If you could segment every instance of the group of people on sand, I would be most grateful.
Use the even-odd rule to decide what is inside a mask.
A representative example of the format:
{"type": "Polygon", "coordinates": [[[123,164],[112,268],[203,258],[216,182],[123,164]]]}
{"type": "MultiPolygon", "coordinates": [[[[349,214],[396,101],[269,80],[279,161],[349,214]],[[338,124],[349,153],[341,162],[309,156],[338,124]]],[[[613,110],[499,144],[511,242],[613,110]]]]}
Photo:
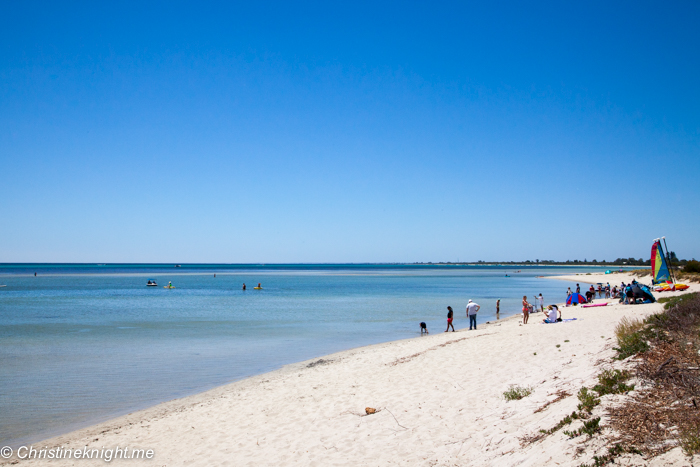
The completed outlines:
{"type": "MultiPolygon", "coordinates": [[[[603,296],[606,298],[614,298],[619,294],[618,290],[616,286],[611,288],[609,281],[604,286],[601,282],[597,284],[597,288],[593,285],[590,286],[588,291],[585,292],[586,298],[589,302],[596,297],[596,292],[599,298],[603,298],[603,296]]],[[[581,294],[581,287],[577,282],[576,287],[576,292],[574,293],[581,294]]],[[[570,287],[567,290],[567,297],[573,293],[570,287]]]]}
{"type": "MultiPolygon", "coordinates": [[[[469,319],[470,325],[469,330],[476,330],[477,328],[476,316],[481,306],[477,304],[470,299],[466,307],[466,314],[469,319]]],[[[453,311],[451,306],[447,306],[448,313],[447,314],[447,328],[445,332],[448,332],[451,326],[453,333],[455,330],[453,324],[453,311]]]]}
{"type": "Polygon", "coordinates": [[[522,302],[523,324],[527,324],[529,319],[529,314],[536,312],[544,312],[544,299],[541,293],[539,295],[535,295],[534,298],[533,303],[528,302],[526,294],[523,297],[522,302]]]}
{"type": "MultiPolygon", "coordinates": [[[[544,298],[542,294],[534,295],[533,303],[529,302],[526,295],[523,296],[522,303],[522,309],[523,317],[522,324],[527,324],[531,313],[540,312],[545,313],[544,298]]],[[[469,319],[470,325],[469,330],[477,330],[477,313],[481,307],[470,299],[466,307],[466,314],[469,319]]],[[[547,305],[545,317],[542,322],[545,323],[554,323],[562,321],[561,312],[557,305],[547,305]]],[[[456,331],[453,324],[454,316],[454,312],[451,306],[447,306],[447,329],[443,332],[456,331]]],[[[427,326],[425,322],[421,322],[420,325],[421,334],[428,334],[427,326]]],[[[500,320],[500,298],[496,303],[496,317],[500,320]]]]}
{"type": "MultiPolygon", "coordinates": [[[[596,298],[596,293],[598,298],[624,298],[627,289],[632,285],[636,283],[635,279],[632,284],[626,284],[622,282],[620,287],[616,286],[611,286],[609,282],[604,285],[598,282],[597,286],[591,285],[585,293],[586,302],[590,302],[596,298]]],[[[581,286],[577,283],[575,292],[572,291],[571,286],[567,290],[567,297],[574,293],[581,294],[581,286]]]]}
{"type": "MultiPolygon", "coordinates": [[[[535,296],[534,305],[527,301],[527,296],[523,296],[522,303],[523,320],[521,324],[527,324],[528,322],[530,313],[537,312],[545,312],[544,305],[544,299],[541,293],[539,295],[535,296]]],[[[547,306],[546,316],[542,321],[543,323],[550,324],[562,321],[561,312],[556,304],[547,306]]]]}
{"type": "MultiPolygon", "coordinates": [[[[466,314],[470,322],[470,326],[469,330],[477,330],[477,320],[476,322],[477,313],[481,306],[472,301],[470,298],[466,307],[466,314]]],[[[448,313],[447,314],[447,328],[445,332],[448,332],[451,328],[454,333],[455,329],[453,325],[454,316],[454,312],[451,306],[447,306],[448,313]]],[[[420,325],[421,334],[428,334],[427,325],[425,322],[421,322],[420,325]]],[[[497,316],[499,312],[500,300],[497,301],[497,316]]]]}

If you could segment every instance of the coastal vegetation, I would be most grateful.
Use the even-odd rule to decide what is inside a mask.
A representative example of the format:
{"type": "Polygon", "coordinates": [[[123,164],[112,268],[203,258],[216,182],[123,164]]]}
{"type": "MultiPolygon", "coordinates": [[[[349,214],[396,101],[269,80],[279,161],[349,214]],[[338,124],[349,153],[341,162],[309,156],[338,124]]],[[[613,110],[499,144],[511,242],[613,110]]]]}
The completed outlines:
{"type": "MultiPolygon", "coordinates": [[[[700,452],[700,294],[692,293],[658,300],[666,305],[663,312],[649,316],[644,321],[625,318],[621,320],[616,329],[618,359],[636,356],[632,370],[608,370],[599,375],[599,384],[591,388],[599,395],[625,392],[635,389],[624,382],[631,377],[635,378],[642,389],[633,393],[622,403],[608,407],[606,411],[610,419],[610,445],[606,454],[594,457],[594,466],[607,465],[625,453],[639,454],[649,458],[657,456],[676,446],[680,446],[686,455],[691,456],[700,452]]],[[[583,387],[579,395],[579,411],[588,411],[598,403],[583,387]]],[[[574,431],[566,433],[570,436],[596,432],[597,423],[590,423],[574,431]]]]}
{"type": "Polygon", "coordinates": [[[683,272],[700,274],[700,261],[692,260],[686,263],[683,267],[683,272]]]}
{"type": "Polygon", "coordinates": [[[634,358],[627,362],[628,369],[607,369],[598,374],[598,383],[591,388],[583,387],[579,390],[577,410],[566,416],[554,426],[522,441],[526,443],[536,442],[579,419],[582,424],[576,429],[562,431],[571,438],[582,436],[607,436],[606,453],[594,456],[592,464],[582,464],[581,467],[608,465],[624,454],[638,454],[650,459],[679,445],[688,456],[700,453],[700,294],[694,293],[660,299],[665,311],[650,316],[643,320],[622,317],[615,330],[617,341],[615,360],[634,358]],[[610,425],[601,426],[601,414],[593,415],[604,395],[625,394],[624,398],[605,408],[610,425]],[[640,389],[629,383],[633,378],[640,389]]]}
{"type": "Polygon", "coordinates": [[[624,316],[620,321],[615,330],[618,347],[615,348],[617,354],[616,358],[621,360],[636,354],[647,351],[649,347],[645,333],[645,324],[642,320],[629,318],[624,316]]]}
{"type": "Polygon", "coordinates": [[[522,398],[529,396],[532,392],[532,387],[523,387],[512,385],[503,393],[504,398],[508,401],[524,399],[522,398]]]}
{"type": "Polygon", "coordinates": [[[593,388],[581,387],[577,395],[579,402],[577,406],[577,410],[566,416],[554,426],[548,429],[540,429],[538,435],[524,439],[523,442],[530,443],[538,441],[544,437],[553,433],[577,420],[583,420],[583,425],[575,430],[563,431],[566,435],[572,438],[585,434],[592,436],[601,430],[600,423],[600,417],[590,418],[594,409],[601,403],[601,396],[609,394],[618,394],[627,392],[633,390],[635,386],[624,384],[631,376],[629,372],[617,370],[605,370],[598,377],[598,383],[593,388]]]}
{"type": "Polygon", "coordinates": [[[634,447],[650,456],[659,454],[678,444],[689,456],[700,452],[700,374],[700,294],[694,293],[662,299],[665,304],[665,310],[644,320],[644,327],[636,330],[630,328],[630,335],[637,334],[648,342],[648,347],[638,354],[638,359],[632,372],[645,388],[624,404],[608,409],[613,429],[619,433],[618,438],[628,446],[634,447]],[[668,443],[669,438],[676,442],[668,443]]]}
{"type": "MultiPolygon", "coordinates": [[[[485,261],[481,260],[477,261],[465,262],[460,261],[454,262],[438,262],[416,263],[414,264],[477,265],[517,265],[536,266],[540,265],[545,266],[551,265],[602,266],[651,266],[651,260],[649,259],[628,257],[630,258],[617,258],[611,261],[593,259],[589,261],[586,257],[582,260],[578,259],[560,261],[550,260],[539,260],[541,259],[514,261],[485,261]]],[[[674,252],[669,252],[671,266],[684,268],[685,272],[691,272],[700,273],[700,262],[693,259],[679,259],[674,252]]],[[[648,268],[643,270],[648,274],[648,268]]]]}

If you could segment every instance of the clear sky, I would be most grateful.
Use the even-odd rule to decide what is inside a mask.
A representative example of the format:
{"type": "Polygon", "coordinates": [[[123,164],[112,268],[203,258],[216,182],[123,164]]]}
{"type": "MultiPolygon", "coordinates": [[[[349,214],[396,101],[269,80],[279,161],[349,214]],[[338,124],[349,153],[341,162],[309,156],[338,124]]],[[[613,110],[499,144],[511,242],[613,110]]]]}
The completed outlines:
{"type": "Polygon", "coordinates": [[[700,258],[700,2],[660,2],[345,2],[134,3],[5,2],[0,6],[0,262],[380,262],[648,258],[652,240],[663,235],[680,258],[700,258]]]}

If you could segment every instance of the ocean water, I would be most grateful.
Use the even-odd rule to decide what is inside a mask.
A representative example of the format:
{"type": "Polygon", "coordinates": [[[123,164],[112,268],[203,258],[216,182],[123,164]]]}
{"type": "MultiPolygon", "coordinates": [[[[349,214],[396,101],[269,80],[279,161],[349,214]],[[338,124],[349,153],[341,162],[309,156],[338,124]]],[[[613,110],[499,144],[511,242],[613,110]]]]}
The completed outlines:
{"type": "Polygon", "coordinates": [[[600,271],[605,268],[594,268],[396,265],[183,265],[177,269],[172,265],[0,265],[0,309],[0,445],[15,445],[36,441],[88,425],[296,362],[359,346],[419,336],[419,321],[425,321],[431,333],[445,331],[447,305],[454,307],[456,328],[469,326],[464,309],[469,298],[480,304],[479,323],[495,319],[495,301],[501,298],[501,319],[520,312],[520,298],[542,293],[547,304],[564,301],[569,283],[536,276],[600,271]],[[157,279],[159,287],[145,287],[148,278],[157,279]],[[176,289],[163,289],[170,280],[176,289]],[[252,289],[260,281],[263,290],[252,289]],[[249,290],[240,290],[245,281],[249,290]]]}

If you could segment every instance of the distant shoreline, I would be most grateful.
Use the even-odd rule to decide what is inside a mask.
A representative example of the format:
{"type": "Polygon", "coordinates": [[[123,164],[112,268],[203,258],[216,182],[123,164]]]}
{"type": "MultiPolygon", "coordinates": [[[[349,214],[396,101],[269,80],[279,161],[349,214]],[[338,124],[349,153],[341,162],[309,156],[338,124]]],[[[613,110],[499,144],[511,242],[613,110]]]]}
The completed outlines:
{"type": "MultiPolygon", "coordinates": [[[[252,272],[256,274],[275,274],[329,271],[361,271],[365,269],[411,270],[428,269],[444,270],[446,268],[471,269],[496,269],[519,268],[530,270],[537,268],[545,269],[556,268],[576,269],[605,268],[601,265],[567,264],[519,264],[497,263],[490,264],[480,263],[295,263],[267,264],[183,263],[178,267],[173,263],[6,263],[0,263],[0,277],[19,277],[42,276],[84,276],[89,275],[112,276],[143,276],[159,274],[188,275],[205,275],[210,274],[231,275],[248,274],[252,272]]],[[[630,270],[648,268],[636,266],[617,266],[613,269],[630,270]]]]}

